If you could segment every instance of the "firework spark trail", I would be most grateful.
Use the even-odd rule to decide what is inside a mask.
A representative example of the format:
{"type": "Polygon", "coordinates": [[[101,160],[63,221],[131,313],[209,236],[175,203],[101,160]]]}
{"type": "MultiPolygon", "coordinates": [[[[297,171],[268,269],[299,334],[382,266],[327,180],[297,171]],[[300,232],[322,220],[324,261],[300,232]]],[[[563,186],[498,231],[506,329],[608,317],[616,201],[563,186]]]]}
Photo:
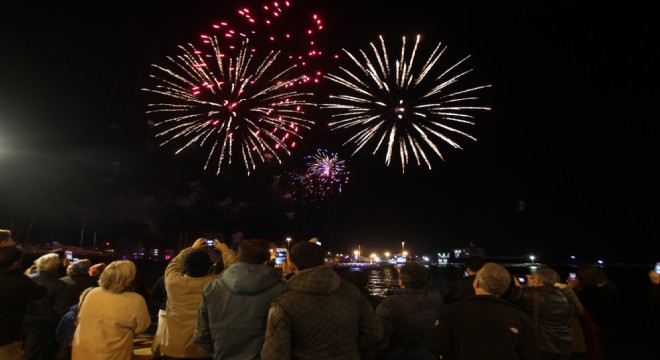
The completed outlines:
{"type": "Polygon", "coordinates": [[[444,161],[441,151],[435,141],[439,139],[457,149],[462,148],[450,135],[459,135],[475,141],[477,140],[457,126],[474,125],[472,111],[490,110],[490,107],[472,105],[479,98],[470,94],[491,86],[485,85],[462,89],[454,89],[456,83],[473,69],[455,73],[456,69],[467,60],[469,55],[441,72],[437,64],[447,48],[438,44],[421,67],[414,64],[422,37],[418,35],[410,52],[403,37],[401,50],[398,58],[389,56],[384,39],[380,36],[380,49],[375,43],[369,43],[373,54],[360,50],[362,60],[344,49],[354,68],[339,67],[343,75],[328,74],[324,77],[341,86],[345,92],[330,96],[331,102],[320,106],[332,111],[334,120],[329,125],[332,130],[351,129],[356,132],[344,144],[353,143],[356,147],[352,156],[368,144],[375,144],[373,155],[385,146],[385,164],[389,166],[394,155],[398,152],[403,173],[412,157],[419,167],[423,161],[428,168],[433,168],[426,151],[431,150],[444,161]]]}
{"type": "Polygon", "coordinates": [[[249,50],[254,53],[267,48],[276,47],[283,52],[288,60],[293,64],[303,67],[307,77],[300,81],[307,83],[318,83],[323,73],[320,69],[312,70],[316,59],[323,57],[324,51],[316,36],[324,29],[324,22],[319,14],[315,12],[309,13],[302,11],[295,12],[290,9],[295,6],[289,1],[265,1],[260,5],[253,8],[249,6],[241,6],[223,19],[212,23],[212,31],[219,34],[227,44],[227,51],[231,52],[239,48],[238,43],[249,36],[255,46],[249,50]]]}
{"type": "Polygon", "coordinates": [[[236,57],[227,59],[216,36],[207,36],[204,41],[212,47],[211,57],[192,45],[180,46],[181,54],[175,57],[168,57],[171,67],[152,65],[160,75],[150,75],[156,82],[155,87],[141,89],[169,100],[150,104],[147,113],[157,118],[154,125],[160,129],[155,137],[162,138],[161,146],[171,143],[180,144],[176,154],[194,145],[205,146],[208,140],[211,144],[205,167],[206,170],[217,152],[217,174],[220,174],[223,164],[231,164],[235,152],[239,150],[248,174],[255,169],[257,160],[263,161],[272,155],[281,164],[280,151],[289,155],[297,140],[303,138],[299,133],[300,128],[310,129],[314,122],[305,118],[303,108],[312,105],[304,99],[311,94],[296,92],[290,88],[306,76],[289,76],[294,66],[278,70],[276,63],[279,52],[271,51],[259,63],[248,50],[248,39],[244,40],[236,57]]]}

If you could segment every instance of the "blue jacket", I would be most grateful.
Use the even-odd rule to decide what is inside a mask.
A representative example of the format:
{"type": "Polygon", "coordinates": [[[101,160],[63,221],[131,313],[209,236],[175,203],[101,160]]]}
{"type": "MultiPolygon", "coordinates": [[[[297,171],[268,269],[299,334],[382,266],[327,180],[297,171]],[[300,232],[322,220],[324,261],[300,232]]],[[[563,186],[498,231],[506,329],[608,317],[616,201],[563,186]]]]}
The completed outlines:
{"type": "Polygon", "coordinates": [[[69,311],[62,317],[58,324],[56,329],[55,336],[57,343],[61,346],[71,346],[76,328],[75,320],[76,320],[78,312],[78,304],[74,304],[76,305],[71,306],[69,311]]]}
{"type": "Polygon", "coordinates": [[[221,276],[208,283],[204,289],[194,336],[195,343],[205,350],[216,359],[259,359],[264,340],[267,318],[271,300],[286,291],[286,284],[279,272],[272,268],[261,265],[245,263],[235,263],[226,269],[221,276]]]}

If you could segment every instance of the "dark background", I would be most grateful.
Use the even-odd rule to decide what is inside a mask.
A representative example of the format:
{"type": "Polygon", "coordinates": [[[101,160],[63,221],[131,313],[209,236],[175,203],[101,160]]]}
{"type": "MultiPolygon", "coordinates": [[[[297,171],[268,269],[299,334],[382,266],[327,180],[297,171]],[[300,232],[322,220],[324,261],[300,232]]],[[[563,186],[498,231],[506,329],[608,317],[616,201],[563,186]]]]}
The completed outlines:
{"type": "MultiPolygon", "coordinates": [[[[474,69],[466,83],[493,85],[478,96],[492,111],[477,115],[477,124],[470,132],[478,141],[461,141],[463,151],[441,146],[445,161],[433,157],[433,168],[409,166],[404,175],[396,163],[386,168],[383,153],[372,157],[367,150],[350,157],[353,148],[340,146],[346,137],[327,131],[328,113],[312,112],[316,125],[285,164],[263,164],[249,177],[241,167],[228,168],[219,175],[201,168],[206,159],[202,150],[173,155],[173,148],[159,148],[144,112],[150,99],[140,88],[149,86],[150,65],[176,53],[176,45],[196,40],[213,22],[249,2],[183,1],[10,3],[0,15],[0,227],[13,229],[19,241],[33,243],[56,241],[78,245],[82,230],[87,245],[93,237],[119,246],[176,247],[179,239],[241,231],[248,237],[260,237],[281,244],[288,235],[296,241],[317,237],[337,251],[351,252],[359,243],[363,252],[400,250],[401,240],[412,253],[430,253],[475,244],[486,249],[486,255],[523,255],[534,253],[540,261],[576,256],[580,259],[615,261],[656,261],[659,248],[658,133],[657,116],[651,107],[655,92],[657,30],[648,7],[624,4],[592,6],[568,3],[450,4],[427,2],[317,1],[293,2],[290,26],[316,8],[327,26],[319,39],[327,53],[364,49],[382,33],[395,53],[399,36],[421,33],[426,51],[440,41],[448,45],[446,65],[469,54],[468,68],[474,69]],[[351,179],[338,199],[325,201],[318,208],[303,206],[285,198],[279,175],[304,166],[303,158],[319,148],[328,148],[348,160],[351,179]]],[[[327,80],[315,92],[321,100],[333,89],[327,80]]],[[[334,74],[337,63],[330,61],[323,67],[334,74]]]]}

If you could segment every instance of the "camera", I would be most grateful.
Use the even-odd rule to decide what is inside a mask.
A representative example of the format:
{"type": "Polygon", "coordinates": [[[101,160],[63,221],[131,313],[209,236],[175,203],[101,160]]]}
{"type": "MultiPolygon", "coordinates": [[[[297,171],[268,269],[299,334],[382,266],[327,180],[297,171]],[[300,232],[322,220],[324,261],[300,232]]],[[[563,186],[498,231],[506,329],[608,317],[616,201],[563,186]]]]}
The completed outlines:
{"type": "Polygon", "coordinates": [[[206,239],[206,246],[209,247],[214,247],[214,240],[212,239],[206,239]]]}
{"type": "Polygon", "coordinates": [[[73,260],[73,256],[72,251],[67,250],[66,252],[65,250],[65,255],[66,259],[71,260],[73,260]]]}

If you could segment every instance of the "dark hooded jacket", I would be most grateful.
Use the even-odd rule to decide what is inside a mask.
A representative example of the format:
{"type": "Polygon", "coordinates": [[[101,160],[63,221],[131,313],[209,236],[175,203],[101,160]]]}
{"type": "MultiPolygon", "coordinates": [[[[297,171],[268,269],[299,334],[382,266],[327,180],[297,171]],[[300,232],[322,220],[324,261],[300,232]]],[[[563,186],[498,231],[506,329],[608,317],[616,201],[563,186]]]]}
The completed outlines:
{"type": "Polygon", "coordinates": [[[274,300],[271,305],[266,333],[266,338],[261,356],[263,360],[276,359],[311,359],[315,360],[324,359],[360,359],[360,349],[373,345],[382,338],[383,332],[373,308],[364,297],[356,286],[341,279],[334,269],[324,266],[318,266],[298,272],[288,282],[288,291],[274,300]]]}
{"type": "Polygon", "coordinates": [[[286,283],[279,272],[272,268],[261,265],[240,262],[234,264],[225,270],[220,277],[207,284],[204,289],[194,336],[195,343],[210,354],[216,359],[258,359],[263,345],[269,307],[272,300],[279,295],[286,291],[286,283]]]}
{"type": "Polygon", "coordinates": [[[414,357],[419,359],[423,355],[433,358],[431,352],[426,350],[424,340],[432,330],[440,313],[445,306],[441,292],[429,288],[425,289],[402,288],[393,290],[387,298],[383,299],[376,309],[376,313],[384,330],[383,348],[387,349],[383,357],[389,359],[406,359],[414,357]]]}

